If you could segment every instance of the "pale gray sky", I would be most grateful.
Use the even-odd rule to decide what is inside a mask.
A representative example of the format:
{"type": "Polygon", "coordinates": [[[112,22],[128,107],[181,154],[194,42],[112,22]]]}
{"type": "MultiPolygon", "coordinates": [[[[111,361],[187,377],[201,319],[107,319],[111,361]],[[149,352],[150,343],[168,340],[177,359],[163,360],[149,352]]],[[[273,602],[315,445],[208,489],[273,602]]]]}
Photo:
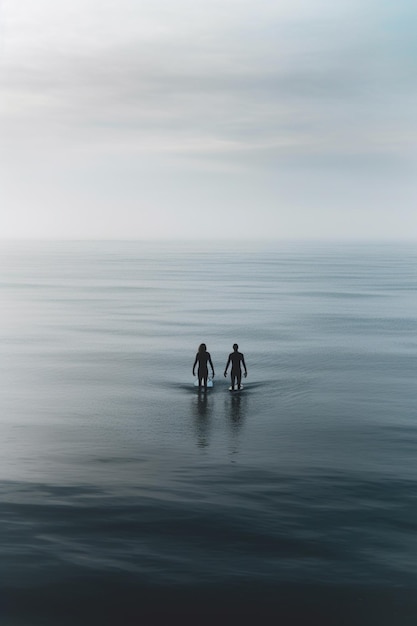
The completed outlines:
{"type": "Polygon", "coordinates": [[[297,238],[301,237],[417,238],[416,181],[417,40],[415,34],[417,7],[414,0],[79,0],[0,0],[1,39],[0,164],[0,237],[117,238],[297,238]]]}

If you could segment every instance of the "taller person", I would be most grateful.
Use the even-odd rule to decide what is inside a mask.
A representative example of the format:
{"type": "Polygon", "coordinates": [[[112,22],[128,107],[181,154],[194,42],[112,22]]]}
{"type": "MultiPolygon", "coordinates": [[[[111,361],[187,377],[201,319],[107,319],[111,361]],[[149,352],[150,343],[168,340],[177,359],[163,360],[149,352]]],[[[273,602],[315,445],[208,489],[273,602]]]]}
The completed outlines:
{"type": "Polygon", "coordinates": [[[233,346],[233,352],[229,354],[228,360],[224,372],[224,377],[226,377],[228,368],[231,363],[231,389],[241,389],[242,365],[244,369],[244,373],[245,379],[247,376],[247,368],[245,362],[244,355],[238,351],[238,344],[235,343],[233,346]]]}

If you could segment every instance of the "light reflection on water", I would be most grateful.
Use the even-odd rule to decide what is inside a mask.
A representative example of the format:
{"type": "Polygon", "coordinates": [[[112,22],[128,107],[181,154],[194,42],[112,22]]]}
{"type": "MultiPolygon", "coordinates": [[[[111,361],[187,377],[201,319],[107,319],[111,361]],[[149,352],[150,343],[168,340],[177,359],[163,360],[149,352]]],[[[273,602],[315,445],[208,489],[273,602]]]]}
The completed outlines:
{"type": "MultiPolygon", "coordinates": [[[[102,623],[117,610],[110,600],[95,614],[91,605],[96,586],[117,588],[132,621],[141,614],[133,600],[138,589],[172,588],[193,589],[193,594],[214,590],[210,606],[237,612],[232,589],[244,585],[246,602],[262,603],[282,618],[288,618],[263,590],[292,584],[308,605],[313,585],[321,585],[313,602],[322,622],[334,623],[328,597],[360,586],[367,610],[348,623],[371,623],[377,607],[386,602],[377,624],[388,623],[401,604],[399,624],[417,616],[415,604],[386,590],[415,588],[417,570],[411,555],[415,541],[416,423],[415,359],[417,350],[417,248],[410,245],[259,244],[210,248],[192,245],[92,242],[2,244],[0,264],[2,362],[0,494],[3,534],[2,563],[7,575],[7,597],[14,598],[8,613],[9,624],[48,624],[63,623],[67,598],[74,593],[85,609],[74,617],[76,624],[102,623]],[[192,386],[191,366],[200,341],[207,342],[217,372],[214,389],[202,394],[192,386]],[[241,393],[232,395],[222,374],[228,353],[236,340],[245,354],[250,374],[241,393]],[[34,588],[54,589],[50,611],[40,608],[34,588]]],[[[178,591],[175,611],[184,615],[186,603],[178,591]]],[[[311,619],[308,609],[298,620],[311,619]]]]}

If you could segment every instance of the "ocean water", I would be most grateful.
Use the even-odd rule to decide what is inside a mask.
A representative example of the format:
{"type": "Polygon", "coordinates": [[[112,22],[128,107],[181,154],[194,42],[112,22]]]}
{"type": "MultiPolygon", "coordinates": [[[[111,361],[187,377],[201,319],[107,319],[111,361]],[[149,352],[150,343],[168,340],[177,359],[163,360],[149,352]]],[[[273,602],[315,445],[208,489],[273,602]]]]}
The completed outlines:
{"type": "Polygon", "coordinates": [[[417,244],[408,243],[58,242],[3,242],[0,246],[1,339],[0,460],[0,623],[4,626],[66,626],[246,623],[409,626],[417,624],[417,244]],[[192,366],[199,343],[206,342],[216,370],[214,387],[203,394],[193,386],[192,366]],[[249,373],[242,393],[230,393],[222,371],[234,342],[245,355],[249,373]]]}

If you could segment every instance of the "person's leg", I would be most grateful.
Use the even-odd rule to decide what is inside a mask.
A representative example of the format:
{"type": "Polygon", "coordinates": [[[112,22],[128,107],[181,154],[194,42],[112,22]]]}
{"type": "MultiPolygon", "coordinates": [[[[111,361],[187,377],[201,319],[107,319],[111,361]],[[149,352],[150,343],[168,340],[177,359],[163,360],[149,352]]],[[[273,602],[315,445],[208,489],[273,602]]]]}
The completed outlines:
{"type": "Polygon", "coordinates": [[[208,369],[202,369],[199,373],[199,387],[204,387],[205,391],[207,388],[207,383],[208,373],[208,369]]]}
{"type": "Polygon", "coordinates": [[[241,383],[242,373],[240,369],[239,372],[238,372],[236,377],[237,379],[237,384],[239,390],[241,387],[241,383]]]}

